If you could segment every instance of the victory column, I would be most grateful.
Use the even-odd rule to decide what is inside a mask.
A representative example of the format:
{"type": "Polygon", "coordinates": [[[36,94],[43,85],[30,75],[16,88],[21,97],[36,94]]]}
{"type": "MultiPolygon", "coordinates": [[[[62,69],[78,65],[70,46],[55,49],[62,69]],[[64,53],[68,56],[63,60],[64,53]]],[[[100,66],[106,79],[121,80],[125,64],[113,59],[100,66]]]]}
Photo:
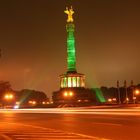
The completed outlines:
{"type": "Polygon", "coordinates": [[[53,92],[53,96],[52,96],[54,103],[61,104],[71,104],[73,105],[78,103],[79,102],[91,102],[95,101],[95,94],[90,90],[85,88],[85,75],[80,73],[77,73],[76,66],[76,54],[75,43],[75,39],[74,35],[75,29],[74,21],[73,17],[74,11],[72,7],[72,5],[70,8],[66,7],[66,10],[63,12],[67,14],[67,21],[66,25],[67,37],[67,70],[65,74],[60,75],[60,90],[58,91],[53,92]]]}

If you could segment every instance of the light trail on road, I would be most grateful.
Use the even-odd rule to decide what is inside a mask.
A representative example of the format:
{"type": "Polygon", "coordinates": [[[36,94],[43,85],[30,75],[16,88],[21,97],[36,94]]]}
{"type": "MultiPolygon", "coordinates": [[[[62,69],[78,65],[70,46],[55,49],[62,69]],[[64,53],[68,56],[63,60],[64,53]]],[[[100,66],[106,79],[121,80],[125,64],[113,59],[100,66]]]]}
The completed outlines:
{"type": "Polygon", "coordinates": [[[48,108],[50,109],[0,109],[0,112],[3,113],[11,113],[9,112],[16,113],[51,113],[66,114],[96,114],[111,115],[128,115],[130,116],[135,115],[139,116],[140,114],[140,109],[133,109],[135,108],[129,109],[90,109],[74,108],[52,108],[54,109],[50,108],[52,109],[48,108]]]}
{"type": "Polygon", "coordinates": [[[10,138],[14,138],[12,140],[25,140],[30,138],[32,140],[43,140],[51,138],[52,139],[62,139],[60,140],[69,139],[69,140],[76,139],[82,139],[105,140],[103,139],[110,140],[132,140],[132,138],[136,140],[140,139],[139,135],[140,123],[140,108],[112,108],[100,109],[80,107],[75,108],[60,108],[26,109],[0,109],[0,140],[11,140],[10,138]],[[67,137],[64,136],[67,135],[67,137]]]}

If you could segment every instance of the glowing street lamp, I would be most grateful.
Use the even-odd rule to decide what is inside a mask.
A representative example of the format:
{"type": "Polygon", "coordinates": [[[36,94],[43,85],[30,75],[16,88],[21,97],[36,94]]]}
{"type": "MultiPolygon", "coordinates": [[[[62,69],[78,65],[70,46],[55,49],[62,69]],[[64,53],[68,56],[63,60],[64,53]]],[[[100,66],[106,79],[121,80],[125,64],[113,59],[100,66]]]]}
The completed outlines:
{"type": "Polygon", "coordinates": [[[140,92],[137,88],[135,91],[135,95],[139,95],[140,93],[140,92]]]}
{"type": "Polygon", "coordinates": [[[135,105],[136,99],[136,95],[139,95],[140,94],[140,90],[136,89],[133,93],[133,101],[135,105]]]}
{"type": "Polygon", "coordinates": [[[73,92],[69,92],[69,96],[73,97],[71,96],[73,96],[73,92]]]}
{"type": "Polygon", "coordinates": [[[67,92],[66,90],[63,95],[65,97],[72,97],[73,96],[73,92],[71,91],[67,92]]]}
{"type": "Polygon", "coordinates": [[[108,102],[112,102],[112,99],[110,98],[109,97],[108,102]]]}
{"type": "Polygon", "coordinates": [[[30,101],[32,100],[28,101],[28,103],[32,105],[36,105],[38,103],[35,101],[30,101]]]}
{"type": "Polygon", "coordinates": [[[14,95],[10,93],[9,94],[5,94],[4,98],[7,100],[10,100],[14,98],[14,95]]]}
{"type": "Polygon", "coordinates": [[[12,106],[14,102],[12,102],[16,100],[14,100],[14,96],[13,92],[6,92],[3,97],[3,106],[5,107],[10,106],[8,107],[12,107],[12,106]]]}
{"type": "Polygon", "coordinates": [[[36,103],[36,101],[33,101],[32,104],[35,105],[36,103]]]}
{"type": "Polygon", "coordinates": [[[7,93],[4,97],[5,99],[9,99],[9,95],[7,93]]]}
{"type": "Polygon", "coordinates": [[[65,97],[69,96],[68,95],[67,91],[66,93],[65,91],[63,95],[65,96],[63,97],[65,97]]]}
{"type": "Polygon", "coordinates": [[[41,103],[44,105],[47,103],[44,101],[41,103]]]}

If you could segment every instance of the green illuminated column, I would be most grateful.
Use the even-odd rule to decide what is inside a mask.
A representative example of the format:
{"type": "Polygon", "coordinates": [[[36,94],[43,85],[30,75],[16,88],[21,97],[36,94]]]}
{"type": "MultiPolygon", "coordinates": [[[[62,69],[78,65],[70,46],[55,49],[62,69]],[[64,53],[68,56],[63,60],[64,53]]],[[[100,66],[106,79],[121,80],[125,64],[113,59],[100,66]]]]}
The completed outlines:
{"type": "Polygon", "coordinates": [[[69,72],[76,71],[76,56],[75,45],[74,30],[74,24],[73,23],[69,23],[66,25],[67,33],[67,71],[69,72]]]}
{"type": "Polygon", "coordinates": [[[76,57],[75,53],[76,55],[75,49],[75,45],[74,30],[74,26],[73,21],[74,21],[73,17],[74,11],[72,7],[69,9],[67,6],[66,9],[64,12],[68,15],[67,20],[66,31],[67,29],[67,72],[76,72],[76,57]]]}

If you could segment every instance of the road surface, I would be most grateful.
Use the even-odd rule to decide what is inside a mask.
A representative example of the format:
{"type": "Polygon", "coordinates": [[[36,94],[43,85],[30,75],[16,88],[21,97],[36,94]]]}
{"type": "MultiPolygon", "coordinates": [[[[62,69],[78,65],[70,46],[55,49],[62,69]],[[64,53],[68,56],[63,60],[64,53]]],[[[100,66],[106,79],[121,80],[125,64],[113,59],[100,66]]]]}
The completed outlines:
{"type": "Polygon", "coordinates": [[[94,109],[72,108],[67,109],[38,109],[8,110],[0,110],[0,140],[82,140],[82,139],[86,140],[90,139],[95,140],[140,140],[140,108],[134,109],[94,109]]]}

